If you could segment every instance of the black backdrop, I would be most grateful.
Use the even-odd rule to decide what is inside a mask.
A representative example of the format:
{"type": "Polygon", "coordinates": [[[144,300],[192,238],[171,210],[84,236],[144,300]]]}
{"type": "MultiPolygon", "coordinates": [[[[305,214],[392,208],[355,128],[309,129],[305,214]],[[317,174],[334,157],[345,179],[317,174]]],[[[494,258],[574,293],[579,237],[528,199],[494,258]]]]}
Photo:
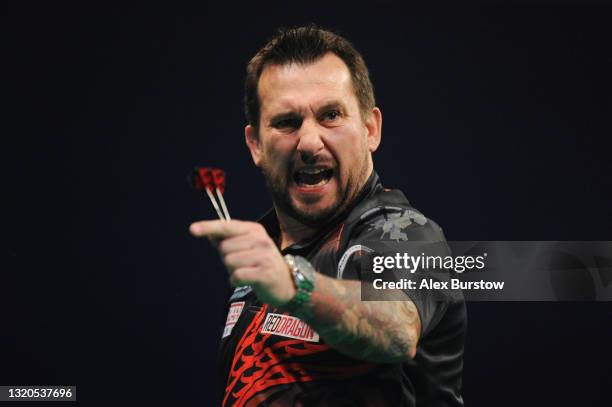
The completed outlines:
{"type": "MultiPolygon", "coordinates": [[[[382,146],[375,156],[376,167],[386,186],[401,188],[415,206],[442,225],[449,240],[612,240],[610,137],[611,10],[602,6],[494,6],[418,9],[387,3],[365,5],[316,4],[287,6],[284,2],[244,6],[234,2],[192,10],[29,5],[3,13],[4,96],[8,102],[2,126],[4,189],[0,344],[0,384],[76,384],[81,405],[218,405],[215,355],[230,285],[211,247],[187,235],[189,222],[214,216],[208,203],[189,190],[184,177],[195,164],[219,165],[228,171],[227,199],[234,218],[255,219],[271,205],[265,187],[243,144],[242,84],[245,63],[277,27],[314,22],[342,33],[362,51],[370,67],[384,121],[382,146]]],[[[600,405],[609,399],[612,354],[611,303],[470,303],[463,392],[468,406],[555,405],[600,405]]]]}

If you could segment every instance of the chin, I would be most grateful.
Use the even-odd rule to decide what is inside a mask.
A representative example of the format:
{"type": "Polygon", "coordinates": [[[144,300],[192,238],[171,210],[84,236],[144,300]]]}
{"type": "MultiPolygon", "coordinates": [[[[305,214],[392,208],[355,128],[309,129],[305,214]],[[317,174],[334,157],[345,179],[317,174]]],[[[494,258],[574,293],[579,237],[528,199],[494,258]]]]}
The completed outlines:
{"type": "Polygon", "coordinates": [[[292,211],[295,218],[300,222],[310,226],[321,226],[333,218],[337,213],[338,207],[338,203],[325,206],[313,205],[301,205],[299,206],[294,204],[292,205],[292,211]]]}

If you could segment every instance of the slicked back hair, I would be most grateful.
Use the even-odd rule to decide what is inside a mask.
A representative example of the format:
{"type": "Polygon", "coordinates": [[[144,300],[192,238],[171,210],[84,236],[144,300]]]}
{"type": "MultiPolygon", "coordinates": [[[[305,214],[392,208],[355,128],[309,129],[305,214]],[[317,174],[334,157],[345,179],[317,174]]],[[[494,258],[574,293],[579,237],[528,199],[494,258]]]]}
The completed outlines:
{"type": "Polygon", "coordinates": [[[247,74],[245,82],[245,93],[244,102],[247,121],[257,129],[259,125],[260,113],[260,102],[258,94],[258,81],[265,67],[269,65],[284,65],[294,63],[306,65],[314,62],[331,52],[340,58],[346,64],[351,75],[353,87],[358,100],[362,116],[365,120],[375,105],[374,91],[364,59],[348,40],[330,31],[313,26],[284,29],[279,29],[277,33],[250,61],[247,66],[247,74]]]}

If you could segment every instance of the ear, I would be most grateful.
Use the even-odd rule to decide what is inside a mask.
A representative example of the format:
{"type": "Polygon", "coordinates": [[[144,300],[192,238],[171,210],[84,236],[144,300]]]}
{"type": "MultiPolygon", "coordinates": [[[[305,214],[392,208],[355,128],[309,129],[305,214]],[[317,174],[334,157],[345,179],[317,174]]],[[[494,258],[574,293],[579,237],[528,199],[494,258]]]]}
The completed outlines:
{"type": "Polygon", "coordinates": [[[376,151],[381,141],[382,121],[382,113],[378,107],[374,107],[371,113],[365,122],[367,132],[368,144],[368,149],[371,153],[376,151]]]}
{"type": "Polygon", "coordinates": [[[256,128],[250,124],[245,127],[245,140],[248,148],[249,148],[254,164],[259,167],[262,153],[259,139],[256,128]]]}

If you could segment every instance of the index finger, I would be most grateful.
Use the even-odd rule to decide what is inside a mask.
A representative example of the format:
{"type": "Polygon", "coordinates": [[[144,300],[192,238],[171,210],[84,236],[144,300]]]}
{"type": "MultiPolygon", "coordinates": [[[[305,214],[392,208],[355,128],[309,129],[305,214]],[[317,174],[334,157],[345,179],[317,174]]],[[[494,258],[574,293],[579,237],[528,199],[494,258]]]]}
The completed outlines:
{"type": "Polygon", "coordinates": [[[207,237],[214,240],[220,240],[248,233],[250,229],[250,222],[246,222],[235,220],[225,221],[227,220],[212,220],[208,221],[201,221],[192,223],[189,228],[191,234],[196,237],[207,237]]]}

